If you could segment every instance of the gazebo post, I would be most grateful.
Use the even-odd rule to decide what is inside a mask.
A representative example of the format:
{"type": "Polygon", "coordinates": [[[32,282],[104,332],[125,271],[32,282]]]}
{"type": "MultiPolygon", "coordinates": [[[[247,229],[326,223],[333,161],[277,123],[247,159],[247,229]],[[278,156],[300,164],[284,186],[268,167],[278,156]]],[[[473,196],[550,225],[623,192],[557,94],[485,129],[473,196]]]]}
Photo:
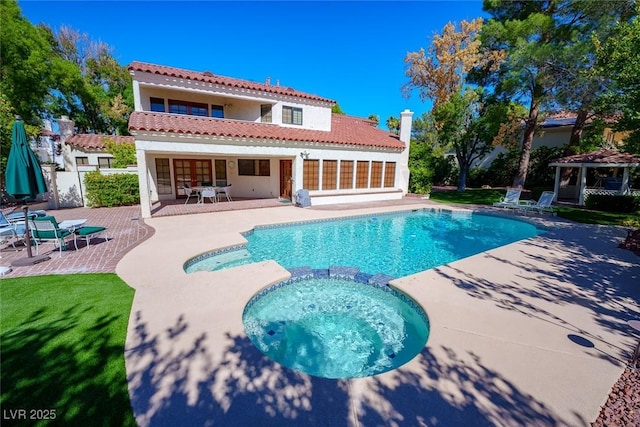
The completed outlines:
{"type": "Polygon", "coordinates": [[[556,165],[554,186],[555,200],[557,200],[559,195],[559,189],[561,173],[561,167],[556,165]]]}
{"type": "Polygon", "coordinates": [[[584,206],[584,198],[585,200],[584,194],[586,186],[586,173],[587,167],[583,165],[580,169],[580,177],[579,198],[579,204],[580,206],[584,206]]]}
{"type": "Polygon", "coordinates": [[[622,183],[620,191],[621,194],[627,194],[630,192],[629,179],[629,167],[624,167],[623,172],[623,176],[622,183]]]}

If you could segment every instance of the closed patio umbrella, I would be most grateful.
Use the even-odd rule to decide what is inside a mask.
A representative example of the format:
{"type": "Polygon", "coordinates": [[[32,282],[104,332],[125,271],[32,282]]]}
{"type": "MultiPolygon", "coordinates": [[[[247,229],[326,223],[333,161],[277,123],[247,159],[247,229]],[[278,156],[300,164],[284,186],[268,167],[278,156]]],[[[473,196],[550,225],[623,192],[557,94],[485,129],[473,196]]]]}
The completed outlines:
{"type": "MultiPolygon", "coordinates": [[[[5,170],[5,178],[6,192],[18,200],[25,202],[30,199],[34,199],[39,194],[45,193],[47,190],[46,182],[41,169],[39,160],[28,144],[27,138],[24,126],[19,117],[17,116],[12,128],[12,142],[5,170]]],[[[31,249],[30,235],[27,220],[27,214],[28,208],[24,205],[26,235],[25,236],[25,242],[27,249],[28,259],[17,259],[12,265],[16,266],[25,265],[31,265],[50,258],[45,256],[33,257],[31,249]]]]}

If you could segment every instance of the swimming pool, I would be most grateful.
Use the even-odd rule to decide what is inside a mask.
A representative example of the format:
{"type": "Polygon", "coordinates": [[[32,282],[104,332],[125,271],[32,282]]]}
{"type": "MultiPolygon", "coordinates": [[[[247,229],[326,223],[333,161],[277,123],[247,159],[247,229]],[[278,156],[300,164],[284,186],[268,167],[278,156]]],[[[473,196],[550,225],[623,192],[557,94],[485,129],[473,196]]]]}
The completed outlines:
{"type": "Polygon", "coordinates": [[[285,268],[308,266],[312,268],[327,268],[333,265],[354,267],[371,274],[382,273],[395,277],[401,277],[449,263],[478,253],[537,235],[543,232],[530,223],[509,218],[478,214],[464,214],[426,210],[410,211],[272,226],[260,226],[244,234],[248,244],[203,254],[187,261],[184,266],[185,272],[212,271],[267,260],[274,260],[285,268]]]}
{"type": "Polygon", "coordinates": [[[309,277],[302,280],[289,280],[263,290],[251,299],[246,306],[243,315],[243,322],[247,335],[260,351],[268,357],[284,366],[312,375],[327,378],[356,378],[379,374],[396,368],[406,363],[422,350],[427,340],[429,332],[428,320],[422,308],[408,296],[385,285],[367,284],[347,279],[309,277]]]}

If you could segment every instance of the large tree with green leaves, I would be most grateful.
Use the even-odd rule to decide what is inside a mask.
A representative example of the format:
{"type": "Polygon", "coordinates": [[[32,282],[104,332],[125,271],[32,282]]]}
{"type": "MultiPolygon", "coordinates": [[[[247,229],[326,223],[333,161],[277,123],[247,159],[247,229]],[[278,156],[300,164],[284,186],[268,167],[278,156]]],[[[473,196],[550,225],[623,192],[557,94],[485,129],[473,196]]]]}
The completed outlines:
{"type": "Polygon", "coordinates": [[[623,1],[604,2],[588,0],[543,0],[537,1],[515,0],[484,0],[483,7],[492,17],[483,27],[481,36],[484,50],[503,49],[507,54],[506,59],[495,73],[476,73],[477,81],[493,86],[499,95],[528,106],[528,112],[525,118],[521,142],[521,154],[517,172],[513,180],[513,186],[522,187],[526,180],[532,143],[537,129],[545,114],[560,108],[570,108],[578,112],[578,118],[574,131],[574,141],[579,140],[583,128],[592,109],[593,101],[605,82],[601,75],[596,75],[590,71],[593,67],[593,51],[589,38],[595,32],[603,34],[607,33],[607,26],[621,14],[620,7],[628,3],[623,1]]]}
{"type": "Polygon", "coordinates": [[[613,35],[603,40],[595,35],[594,42],[597,48],[598,66],[612,78],[613,84],[608,92],[602,96],[601,102],[611,107],[620,114],[616,126],[616,130],[630,131],[630,135],[626,138],[624,149],[629,152],[640,154],[640,4],[636,4],[633,15],[629,21],[621,21],[615,26],[613,35]]]}
{"type": "Polygon", "coordinates": [[[502,59],[502,52],[489,50],[481,51],[478,34],[482,26],[482,18],[470,22],[462,21],[457,29],[453,23],[448,23],[440,34],[435,35],[428,50],[423,49],[406,54],[405,61],[407,68],[405,72],[410,81],[403,88],[406,94],[417,88],[422,99],[430,99],[433,103],[432,114],[440,143],[455,149],[460,173],[458,181],[458,191],[464,191],[466,187],[466,178],[473,163],[493,149],[492,142],[504,118],[490,113],[501,103],[490,102],[481,88],[471,88],[467,83],[467,74],[475,67],[485,67],[494,70],[502,59]],[[489,119],[499,119],[491,125],[489,119]]]}
{"type": "Polygon", "coordinates": [[[131,78],[127,70],[114,59],[112,49],[109,45],[92,40],[88,34],[79,32],[69,27],[63,26],[56,32],[46,27],[51,45],[57,54],[52,69],[56,90],[50,94],[49,110],[55,115],[68,115],[74,120],[79,131],[86,132],[126,134],[129,114],[133,109],[133,99],[131,78]]]}

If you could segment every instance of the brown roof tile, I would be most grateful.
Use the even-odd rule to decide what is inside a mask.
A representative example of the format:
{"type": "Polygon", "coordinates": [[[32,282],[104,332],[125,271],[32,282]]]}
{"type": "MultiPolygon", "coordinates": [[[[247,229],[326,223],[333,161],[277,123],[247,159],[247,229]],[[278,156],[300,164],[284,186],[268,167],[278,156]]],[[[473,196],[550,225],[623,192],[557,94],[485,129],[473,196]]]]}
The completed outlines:
{"type": "Polygon", "coordinates": [[[106,139],[110,139],[117,143],[134,143],[135,141],[133,136],[121,136],[98,134],[77,134],[68,138],[65,143],[79,148],[90,149],[102,149],[106,148],[106,139]]]}
{"type": "Polygon", "coordinates": [[[335,101],[315,95],[298,91],[290,87],[275,85],[269,85],[241,79],[227,77],[213,74],[207,71],[203,72],[199,72],[135,61],[128,66],[129,71],[136,71],[162,75],[215,84],[245,89],[290,96],[311,100],[325,102],[335,104],[335,101]]]}
{"type": "Polygon", "coordinates": [[[624,153],[614,149],[601,149],[590,153],[573,155],[553,160],[552,163],[615,163],[619,164],[640,163],[640,158],[628,153],[624,153]]]}
{"type": "Polygon", "coordinates": [[[149,112],[133,112],[130,117],[129,124],[129,131],[134,132],[138,131],[159,132],[238,138],[245,138],[323,143],[375,147],[394,149],[405,149],[405,144],[399,140],[398,136],[376,128],[370,120],[343,115],[333,114],[331,131],[300,129],[269,124],[184,115],[149,112]]]}

